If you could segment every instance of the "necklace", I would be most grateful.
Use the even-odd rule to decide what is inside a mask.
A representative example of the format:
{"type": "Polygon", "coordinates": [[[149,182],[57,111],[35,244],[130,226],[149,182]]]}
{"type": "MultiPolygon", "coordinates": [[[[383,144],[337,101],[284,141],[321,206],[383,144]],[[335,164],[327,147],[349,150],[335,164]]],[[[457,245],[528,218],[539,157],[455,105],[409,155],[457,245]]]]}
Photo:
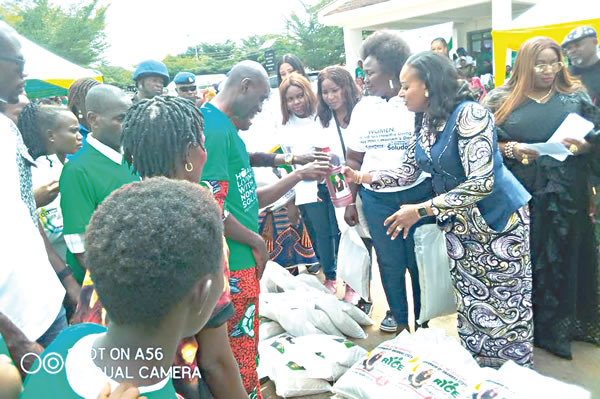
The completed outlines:
{"type": "Polygon", "coordinates": [[[551,87],[549,91],[542,98],[538,99],[533,97],[529,95],[527,95],[527,97],[539,104],[543,103],[550,95],[553,91],[553,87],[551,87]]]}

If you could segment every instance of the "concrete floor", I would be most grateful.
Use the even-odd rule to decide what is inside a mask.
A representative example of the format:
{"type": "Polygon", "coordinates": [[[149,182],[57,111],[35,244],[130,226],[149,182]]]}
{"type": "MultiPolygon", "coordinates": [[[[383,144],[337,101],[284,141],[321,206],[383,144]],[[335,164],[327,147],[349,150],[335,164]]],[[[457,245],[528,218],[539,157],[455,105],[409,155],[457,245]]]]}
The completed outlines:
{"type": "MultiPolygon", "coordinates": [[[[534,353],[535,370],[543,374],[565,382],[581,386],[591,392],[591,399],[600,399],[600,348],[590,344],[575,341],[572,345],[573,360],[564,360],[553,355],[543,349],[535,348],[534,353]]],[[[374,326],[365,329],[368,335],[367,339],[351,339],[356,343],[368,350],[373,349],[382,342],[393,338],[393,334],[381,332],[378,327],[388,308],[377,267],[373,267],[373,280],[371,286],[371,293],[374,304],[371,317],[377,322],[374,326]]],[[[430,320],[430,327],[444,328],[450,336],[458,338],[456,326],[456,314],[430,320]]],[[[274,384],[270,380],[260,388],[264,399],[279,399],[275,392],[274,384]]],[[[330,397],[334,394],[307,395],[304,397],[318,399],[330,397]]],[[[344,291],[343,283],[338,282],[338,297],[342,299],[344,291]]],[[[409,324],[414,326],[414,316],[409,313],[409,324]]],[[[407,280],[407,287],[410,299],[410,284],[407,280]]],[[[409,307],[413,306],[409,299],[409,307]]]]}

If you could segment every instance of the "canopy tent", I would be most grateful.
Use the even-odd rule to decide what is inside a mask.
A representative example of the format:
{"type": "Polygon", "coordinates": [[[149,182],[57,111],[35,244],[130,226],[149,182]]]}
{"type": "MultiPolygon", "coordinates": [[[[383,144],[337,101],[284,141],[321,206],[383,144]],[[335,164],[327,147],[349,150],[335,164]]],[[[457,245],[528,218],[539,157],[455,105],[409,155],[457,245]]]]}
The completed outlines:
{"type": "Polygon", "coordinates": [[[567,5],[561,0],[541,2],[513,21],[509,30],[492,30],[495,79],[495,85],[500,87],[504,82],[504,74],[507,49],[517,51],[524,42],[532,37],[541,36],[550,37],[560,44],[568,33],[573,29],[579,26],[592,26],[600,33],[600,7],[590,7],[588,0],[570,0],[567,5]],[[543,21],[546,25],[538,25],[543,21]]]}
{"type": "Polygon", "coordinates": [[[102,82],[102,74],[95,70],[83,68],[62,58],[34,43],[23,36],[19,35],[18,37],[22,46],[22,52],[26,60],[25,69],[25,73],[27,74],[25,90],[29,98],[36,98],[67,95],[69,86],[76,80],[80,78],[92,78],[102,82]]]}

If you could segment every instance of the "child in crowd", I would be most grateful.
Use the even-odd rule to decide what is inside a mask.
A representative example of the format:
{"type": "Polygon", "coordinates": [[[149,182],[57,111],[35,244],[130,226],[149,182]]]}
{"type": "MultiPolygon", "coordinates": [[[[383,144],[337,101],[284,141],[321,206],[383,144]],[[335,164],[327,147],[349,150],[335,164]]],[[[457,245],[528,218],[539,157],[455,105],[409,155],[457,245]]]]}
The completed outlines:
{"type": "Polygon", "coordinates": [[[129,184],[112,193],[95,212],[88,227],[86,238],[86,263],[94,277],[95,286],[111,321],[107,327],[85,323],[70,327],[58,336],[41,356],[43,367],[37,361],[26,381],[22,398],[56,397],[61,398],[96,397],[109,382],[112,391],[116,390],[119,383],[128,382],[138,387],[141,394],[148,398],[176,398],[172,380],[186,373],[198,373],[198,370],[176,370],[172,366],[179,340],[197,333],[207,322],[223,290],[223,228],[219,208],[209,192],[197,184],[159,177],[129,184]]]}

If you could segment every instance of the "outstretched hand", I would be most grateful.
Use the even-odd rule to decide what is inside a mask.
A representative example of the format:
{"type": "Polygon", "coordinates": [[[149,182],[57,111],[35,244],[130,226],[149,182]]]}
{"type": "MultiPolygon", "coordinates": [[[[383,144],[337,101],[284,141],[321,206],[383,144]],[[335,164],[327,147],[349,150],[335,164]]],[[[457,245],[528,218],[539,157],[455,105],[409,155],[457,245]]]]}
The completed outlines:
{"type": "Polygon", "coordinates": [[[330,157],[328,153],[322,152],[312,152],[314,153],[309,153],[298,155],[294,155],[294,163],[300,165],[304,165],[315,161],[330,162],[330,157]]]}
{"type": "Polygon", "coordinates": [[[332,166],[329,162],[321,161],[314,161],[305,165],[297,170],[299,174],[301,180],[321,180],[327,177],[332,166]]]}

